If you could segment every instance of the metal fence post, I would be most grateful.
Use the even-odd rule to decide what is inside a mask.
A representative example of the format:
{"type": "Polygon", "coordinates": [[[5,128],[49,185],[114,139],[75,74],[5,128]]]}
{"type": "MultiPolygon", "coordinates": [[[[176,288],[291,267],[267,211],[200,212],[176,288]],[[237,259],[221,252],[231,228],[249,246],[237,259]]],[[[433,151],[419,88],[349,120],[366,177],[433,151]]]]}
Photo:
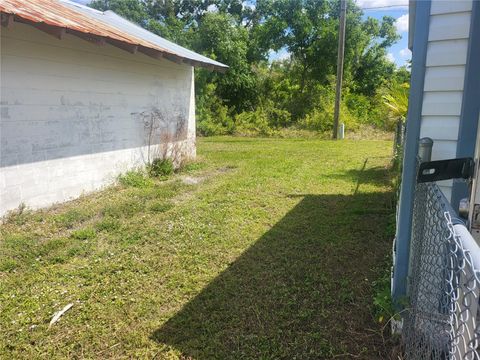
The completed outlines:
{"type": "Polygon", "coordinates": [[[345,124],[343,123],[341,123],[339,127],[338,134],[338,138],[339,140],[343,140],[345,136],[345,124]]]}
{"type": "Polygon", "coordinates": [[[403,124],[401,120],[398,120],[396,124],[394,142],[394,147],[393,151],[394,157],[398,156],[399,150],[400,152],[402,147],[403,141],[402,137],[403,135],[403,124]]]}
{"type": "Polygon", "coordinates": [[[421,161],[422,162],[426,162],[431,161],[431,157],[433,144],[433,140],[429,137],[425,137],[419,140],[419,144],[418,155],[421,161]]]}

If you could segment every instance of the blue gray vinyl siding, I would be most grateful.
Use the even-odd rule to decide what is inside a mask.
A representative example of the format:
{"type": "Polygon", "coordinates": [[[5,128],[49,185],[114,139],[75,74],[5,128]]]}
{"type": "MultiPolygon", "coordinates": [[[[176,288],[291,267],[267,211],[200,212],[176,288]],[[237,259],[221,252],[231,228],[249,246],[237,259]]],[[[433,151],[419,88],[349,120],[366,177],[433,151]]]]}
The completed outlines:
{"type": "MultiPolygon", "coordinates": [[[[472,0],[455,1],[431,0],[430,20],[423,94],[423,101],[421,115],[421,122],[420,137],[431,137],[434,141],[432,156],[432,160],[455,158],[457,153],[457,146],[464,89],[464,85],[470,30],[472,7],[472,0]]],[[[448,199],[451,200],[452,180],[439,182],[440,187],[448,199]]]]}

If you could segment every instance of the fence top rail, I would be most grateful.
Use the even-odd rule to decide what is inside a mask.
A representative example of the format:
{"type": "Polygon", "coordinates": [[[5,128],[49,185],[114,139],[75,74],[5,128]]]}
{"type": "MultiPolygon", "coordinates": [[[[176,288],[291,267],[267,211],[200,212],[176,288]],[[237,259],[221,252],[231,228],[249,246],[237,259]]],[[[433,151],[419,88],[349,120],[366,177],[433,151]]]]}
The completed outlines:
{"type": "Polygon", "coordinates": [[[474,239],[471,234],[465,226],[461,224],[453,225],[454,231],[458,237],[460,241],[462,247],[464,251],[470,253],[470,258],[473,268],[472,270],[476,271],[480,271],[480,248],[474,239]]]}

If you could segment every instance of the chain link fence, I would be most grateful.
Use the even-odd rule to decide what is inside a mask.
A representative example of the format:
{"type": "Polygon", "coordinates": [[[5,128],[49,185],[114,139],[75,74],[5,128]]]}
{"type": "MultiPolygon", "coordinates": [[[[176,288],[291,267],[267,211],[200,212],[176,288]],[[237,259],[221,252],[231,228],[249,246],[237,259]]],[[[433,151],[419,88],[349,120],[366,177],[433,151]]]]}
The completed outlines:
{"type": "Polygon", "coordinates": [[[480,359],[480,326],[478,310],[480,286],[480,249],[463,224],[456,216],[440,189],[433,182],[416,184],[410,257],[409,286],[409,294],[404,312],[404,322],[402,334],[405,346],[405,359],[480,359]]]}
{"type": "Polygon", "coordinates": [[[392,155],[393,163],[393,167],[400,175],[401,171],[401,167],[403,159],[404,146],[405,136],[405,125],[403,121],[399,120],[396,125],[395,130],[394,136],[393,151],[393,157],[392,155]]]}

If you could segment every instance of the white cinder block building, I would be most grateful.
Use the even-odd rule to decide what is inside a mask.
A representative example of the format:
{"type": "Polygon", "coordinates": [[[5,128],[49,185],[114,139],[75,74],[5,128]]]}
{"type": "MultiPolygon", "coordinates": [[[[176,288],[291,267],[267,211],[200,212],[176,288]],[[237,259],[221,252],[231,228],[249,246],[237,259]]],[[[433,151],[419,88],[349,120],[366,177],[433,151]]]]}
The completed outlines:
{"type": "Polygon", "coordinates": [[[100,12],[65,0],[2,0],[0,4],[1,20],[1,79],[0,168],[0,216],[22,204],[32,208],[44,207],[54,203],[77,197],[83,193],[98,189],[110,183],[121,173],[133,167],[142,166],[155,155],[195,157],[195,125],[194,66],[206,67],[212,70],[224,70],[226,66],[167,41],[133,24],[110,11],[100,12]]]}

